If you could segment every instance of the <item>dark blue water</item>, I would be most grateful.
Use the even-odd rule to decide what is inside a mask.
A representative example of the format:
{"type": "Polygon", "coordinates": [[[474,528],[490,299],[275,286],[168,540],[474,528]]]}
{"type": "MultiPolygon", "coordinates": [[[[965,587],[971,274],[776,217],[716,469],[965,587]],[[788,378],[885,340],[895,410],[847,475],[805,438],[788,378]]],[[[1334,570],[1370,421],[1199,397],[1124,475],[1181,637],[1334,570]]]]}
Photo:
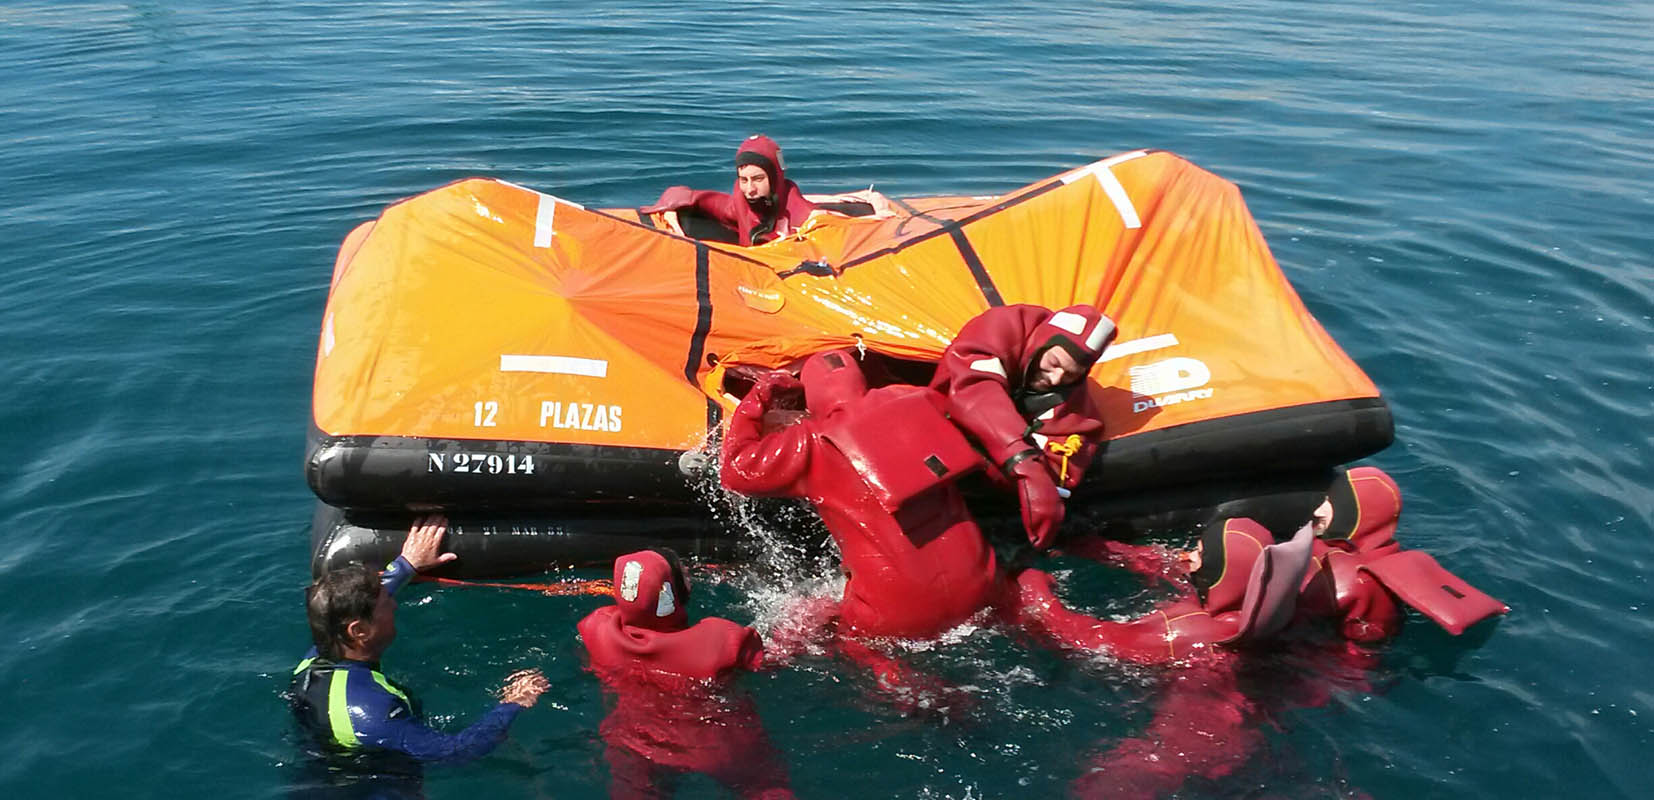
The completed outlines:
{"type": "MultiPolygon", "coordinates": [[[[1269,753],[1237,779],[1191,786],[1189,796],[1236,797],[1269,787],[1289,796],[1644,797],[1654,698],[1649,690],[1654,412],[1654,8],[1637,2],[1241,3],[634,3],[604,8],[542,3],[4,2],[0,20],[0,622],[12,643],[0,655],[0,796],[280,796],[295,778],[297,753],[278,693],[307,639],[301,604],[311,498],[300,471],[315,338],[334,252],[344,233],[392,201],[467,175],[494,175],[594,206],[639,204],[670,182],[723,188],[733,144],[759,130],[784,143],[793,175],[811,189],[877,187],[890,195],[997,193],[1126,148],[1170,149],[1240,184],[1278,259],[1313,311],[1385,392],[1397,421],[1397,444],[1369,460],[1397,476],[1408,499],[1400,537],[1514,607],[1509,618],[1457,640],[1417,620],[1387,650],[1369,691],[1337,690],[1326,705],[1282,709],[1268,724],[1269,753]]],[[[1087,754],[1141,731],[1153,709],[1152,677],[1031,652],[982,630],[914,658],[975,688],[977,704],[961,723],[905,717],[867,698],[867,683],[821,657],[747,683],[804,796],[996,797],[1061,794],[1087,754]]],[[[442,724],[470,720],[509,670],[537,664],[554,686],[495,756],[430,778],[431,797],[579,797],[602,793],[601,695],[576,658],[573,623],[598,601],[415,587],[404,601],[388,671],[417,687],[442,724]]],[[[1143,600],[1079,565],[1062,564],[1070,592],[1092,591],[1095,611],[1130,614],[1143,600]]],[[[766,609],[740,579],[710,586],[708,609],[746,622],[766,609]]],[[[683,796],[715,796],[710,782],[690,782],[683,796]]]]}

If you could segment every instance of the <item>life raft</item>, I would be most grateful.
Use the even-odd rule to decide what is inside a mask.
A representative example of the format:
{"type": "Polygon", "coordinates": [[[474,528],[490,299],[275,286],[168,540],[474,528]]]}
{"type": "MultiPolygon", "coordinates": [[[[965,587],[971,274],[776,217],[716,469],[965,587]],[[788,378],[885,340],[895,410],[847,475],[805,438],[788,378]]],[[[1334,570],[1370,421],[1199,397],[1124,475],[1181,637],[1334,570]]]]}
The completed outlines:
{"type": "Polygon", "coordinates": [[[705,451],[756,374],[838,346],[858,348],[914,382],[924,382],[956,330],[990,305],[1093,303],[1117,322],[1120,334],[1092,371],[1087,386],[1105,415],[1106,442],[1070,503],[1071,517],[1103,522],[1160,519],[1251,499],[1301,494],[1331,467],[1377,452],[1393,440],[1391,416],[1376,387],[1309,314],[1273,259],[1236,186],[1171,153],[1133,150],[992,197],[853,198],[814,215],[787,238],[752,248],[729,244],[705,221],[631,209],[594,209],[497,179],[466,179],[395,204],[348,234],[337,258],[317,352],[306,478],[321,502],[313,528],[314,570],[347,560],[388,561],[415,512],[447,510],[461,573],[502,574],[605,561],[646,541],[714,555],[732,553],[741,533],[715,520],[706,497],[705,451]]]}

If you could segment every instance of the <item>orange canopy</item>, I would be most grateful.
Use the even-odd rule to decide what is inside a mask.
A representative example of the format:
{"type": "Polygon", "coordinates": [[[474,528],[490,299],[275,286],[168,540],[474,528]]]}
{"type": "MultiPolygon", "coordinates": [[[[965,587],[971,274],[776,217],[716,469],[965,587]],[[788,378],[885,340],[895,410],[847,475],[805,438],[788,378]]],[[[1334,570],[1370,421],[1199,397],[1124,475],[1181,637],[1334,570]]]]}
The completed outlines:
{"type": "Polygon", "coordinates": [[[341,250],[322,329],[314,386],[314,421],[323,434],[479,439],[682,449],[697,445],[709,425],[708,398],[728,409],[737,400],[721,391],[724,369],[735,363],[776,366],[824,349],[862,342],[870,350],[905,359],[936,360],[960,326],[993,303],[1094,304],[1118,322],[1119,336],[1090,374],[1110,438],[1238,414],[1379,394],[1307,311],[1280,271],[1234,185],[1170,153],[1137,151],[1114,156],[997,197],[898,199],[887,216],[853,218],[820,212],[787,239],[751,248],[689,240],[632,210],[596,210],[502,181],[471,178],[397,204],[352,233],[341,250]]]}

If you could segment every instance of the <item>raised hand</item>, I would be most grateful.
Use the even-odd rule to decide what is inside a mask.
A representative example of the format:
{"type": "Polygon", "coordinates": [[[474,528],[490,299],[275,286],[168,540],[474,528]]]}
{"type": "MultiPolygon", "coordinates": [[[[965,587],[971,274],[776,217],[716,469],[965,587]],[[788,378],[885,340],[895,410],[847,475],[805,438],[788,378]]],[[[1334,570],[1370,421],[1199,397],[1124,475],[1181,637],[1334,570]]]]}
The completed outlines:
{"type": "Polygon", "coordinates": [[[442,540],[447,530],[447,518],[439,513],[417,518],[412,525],[401,551],[401,555],[418,571],[456,560],[459,556],[453,552],[442,552],[442,540]]]}

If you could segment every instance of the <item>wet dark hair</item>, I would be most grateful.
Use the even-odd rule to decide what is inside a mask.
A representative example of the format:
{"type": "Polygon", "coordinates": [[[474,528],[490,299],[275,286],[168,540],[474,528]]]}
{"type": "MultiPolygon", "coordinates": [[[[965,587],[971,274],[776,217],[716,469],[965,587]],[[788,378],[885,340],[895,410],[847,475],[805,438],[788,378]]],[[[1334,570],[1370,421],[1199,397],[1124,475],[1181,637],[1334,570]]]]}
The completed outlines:
{"type": "Polygon", "coordinates": [[[330,661],[342,658],[343,647],[347,642],[346,629],[351,621],[371,619],[382,587],[379,574],[363,565],[354,563],[333,569],[312,583],[306,590],[307,617],[313,640],[320,656],[330,661]]]}

